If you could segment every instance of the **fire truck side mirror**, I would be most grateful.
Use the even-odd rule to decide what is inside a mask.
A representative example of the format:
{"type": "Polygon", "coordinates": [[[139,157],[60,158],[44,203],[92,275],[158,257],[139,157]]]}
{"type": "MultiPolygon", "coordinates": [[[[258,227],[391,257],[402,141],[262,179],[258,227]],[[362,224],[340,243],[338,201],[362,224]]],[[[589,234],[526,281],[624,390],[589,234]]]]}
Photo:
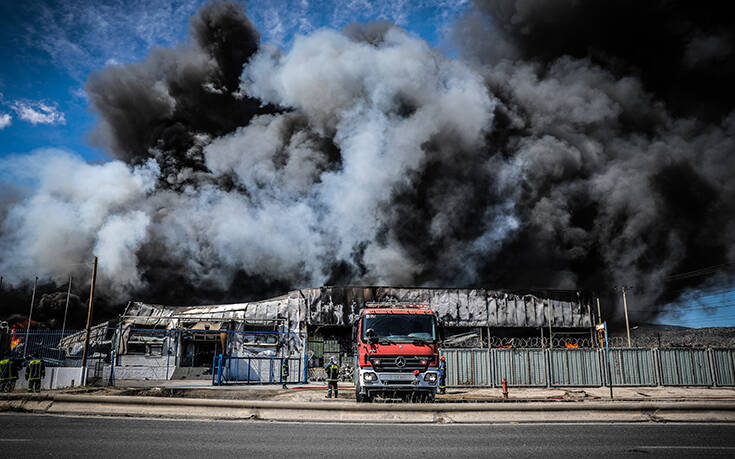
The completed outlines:
{"type": "Polygon", "coordinates": [[[374,329],[370,328],[366,330],[366,336],[369,338],[371,338],[375,336],[375,332],[374,329]]]}

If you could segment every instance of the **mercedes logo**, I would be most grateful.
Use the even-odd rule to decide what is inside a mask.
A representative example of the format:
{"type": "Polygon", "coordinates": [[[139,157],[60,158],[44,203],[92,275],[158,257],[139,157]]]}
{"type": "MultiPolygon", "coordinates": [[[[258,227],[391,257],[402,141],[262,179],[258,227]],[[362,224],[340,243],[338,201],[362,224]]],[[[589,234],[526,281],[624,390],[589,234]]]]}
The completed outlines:
{"type": "Polygon", "coordinates": [[[395,361],[395,365],[398,367],[404,367],[406,363],[405,358],[400,356],[398,357],[397,357],[395,361]]]}

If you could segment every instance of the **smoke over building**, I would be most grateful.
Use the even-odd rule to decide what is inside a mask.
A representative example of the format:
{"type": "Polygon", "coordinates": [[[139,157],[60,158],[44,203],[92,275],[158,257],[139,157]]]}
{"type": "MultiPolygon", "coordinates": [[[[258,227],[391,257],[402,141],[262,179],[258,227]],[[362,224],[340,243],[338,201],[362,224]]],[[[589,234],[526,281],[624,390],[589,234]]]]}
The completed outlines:
{"type": "Polygon", "coordinates": [[[450,31],[460,57],[450,57],[399,27],[383,22],[297,36],[287,51],[259,41],[259,34],[238,4],[209,2],[190,21],[191,44],[155,50],[142,62],[105,67],[91,76],[86,88],[98,122],[91,137],[117,159],[103,164],[88,164],[73,154],[53,150],[2,160],[2,169],[20,173],[32,161],[37,187],[21,199],[14,193],[1,206],[0,267],[17,287],[29,271],[62,284],[70,273],[84,279],[87,259],[100,256],[99,291],[117,306],[131,297],[158,303],[188,304],[261,298],[303,286],[343,284],[572,289],[607,291],[615,284],[637,287],[632,314],[642,319],[656,311],[651,307],[675,297],[665,282],[672,274],[733,261],[735,225],[735,119],[733,93],[727,86],[735,71],[731,15],[715,4],[695,9],[665,2],[519,2],[479,1],[450,31]]]}

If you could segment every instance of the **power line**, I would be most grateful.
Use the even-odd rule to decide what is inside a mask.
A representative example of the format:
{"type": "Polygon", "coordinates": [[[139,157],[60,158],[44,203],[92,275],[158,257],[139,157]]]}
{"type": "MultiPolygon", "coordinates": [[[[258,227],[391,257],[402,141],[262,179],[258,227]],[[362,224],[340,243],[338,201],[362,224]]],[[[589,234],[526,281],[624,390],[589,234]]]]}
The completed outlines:
{"type": "Polygon", "coordinates": [[[682,313],[690,311],[703,311],[715,309],[715,310],[720,309],[724,309],[731,308],[735,307],[735,302],[732,303],[701,307],[678,308],[672,309],[667,309],[660,311],[662,314],[667,313],[673,313],[682,312],[682,313]]]}
{"type": "Polygon", "coordinates": [[[695,321],[679,321],[679,323],[686,324],[693,327],[711,326],[724,327],[730,327],[730,325],[723,325],[722,322],[725,321],[735,321],[735,316],[727,316],[729,317],[724,317],[716,319],[711,320],[695,321]]]}
{"type": "Polygon", "coordinates": [[[722,269],[723,268],[734,265],[732,263],[722,263],[724,264],[713,265],[701,268],[691,271],[672,275],[663,279],[666,281],[671,281],[678,280],[687,279],[713,273],[722,269]]]}

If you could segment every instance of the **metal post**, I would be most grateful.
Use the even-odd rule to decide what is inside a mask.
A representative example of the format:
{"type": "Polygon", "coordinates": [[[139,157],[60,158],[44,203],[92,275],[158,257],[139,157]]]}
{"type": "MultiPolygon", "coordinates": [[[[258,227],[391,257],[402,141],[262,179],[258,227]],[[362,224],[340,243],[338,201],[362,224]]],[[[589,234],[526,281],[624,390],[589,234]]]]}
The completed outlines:
{"type": "Polygon", "coordinates": [[[626,287],[624,286],[620,288],[622,289],[624,308],[626,326],[627,338],[628,347],[630,348],[631,346],[631,342],[629,322],[627,302],[626,293],[626,287]]]}
{"type": "Polygon", "coordinates": [[[590,336],[591,338],[590,347],[594,346],[595,339],[594,322],[594,315],[591,308],[589,300],[588,300],[586,305],[587,307],[588,316],[590,320],[590,336]]]}
{"type": "Polygon", "coordinates": [[[610,398],[613,399],[613,382],[612,378],[611,365],[609,345],[608,335],[607,324],[608,323],[604,322],[605,341],[606,347],[607,364],[608,376],[608,380],[610,391],[610,398]]]}
{"type": "Polygon", "coordinates": [[[717,387],[717,381],[715,367],[715,361],[713,352],[712,348],[707,347],[706,351],[707,361],[709,368],[709,374],[711,381],[710,386],[717,387]]]}
{"type": "Polygon", "coordinates": [[[32,320],[32,315],[35,299],[37,284],[38,277],[36,274],[34,277],[34,284],[32,294],[32,298],[29,315],[26,334],[25,338],[25,342],[23,348],[23,358],[27,357],[26,356],[29,343],[29,332],[32,320]]]}
{"type": "Polygon", "coordinates": [[[216,353],[214,356],[213,354],[212,367],[212,372],[211,370],[212,376],[212,386],[218,385],[216,383],[216,370],[215,372],[216,358],[217,358],[216,353]]]}
{"type": "Polygon", "coordinates": [[[84,343],[81,366],[86,369],[87,357],[87,350],[89,343],[89,338],[93,304],[94,297],[94,293],[97,270],[98,258],[94,256],[91,281],[89,302],[88,307],[88,315],[86,325],[84,343]]]}
{"type": "Polygon", "coordinates": [[[553,342],[552,321],[551,300],[547,298],[548,311],[549,331],[549,348],[552,349],[553,347],[553,342]]]}
{"type": "Polygon", "coordinates": [[[167,330],[166,333],[165,344],[165,348],[167,357],[166,366],[166,378],[168,381],[169,377],[169,369],[171,350],[171,340],[172,342],[171,335],[171,330],[167,330]]]}
{"type": "Polygon", "coordinates": [[[72,284],[72,277],[70,274],[69,281],[68,290],[67,292],[65,310],[62,327],[61,338],[65,337],[64,336],[66,322],[69,303],[70,292],[72,284]]]}

